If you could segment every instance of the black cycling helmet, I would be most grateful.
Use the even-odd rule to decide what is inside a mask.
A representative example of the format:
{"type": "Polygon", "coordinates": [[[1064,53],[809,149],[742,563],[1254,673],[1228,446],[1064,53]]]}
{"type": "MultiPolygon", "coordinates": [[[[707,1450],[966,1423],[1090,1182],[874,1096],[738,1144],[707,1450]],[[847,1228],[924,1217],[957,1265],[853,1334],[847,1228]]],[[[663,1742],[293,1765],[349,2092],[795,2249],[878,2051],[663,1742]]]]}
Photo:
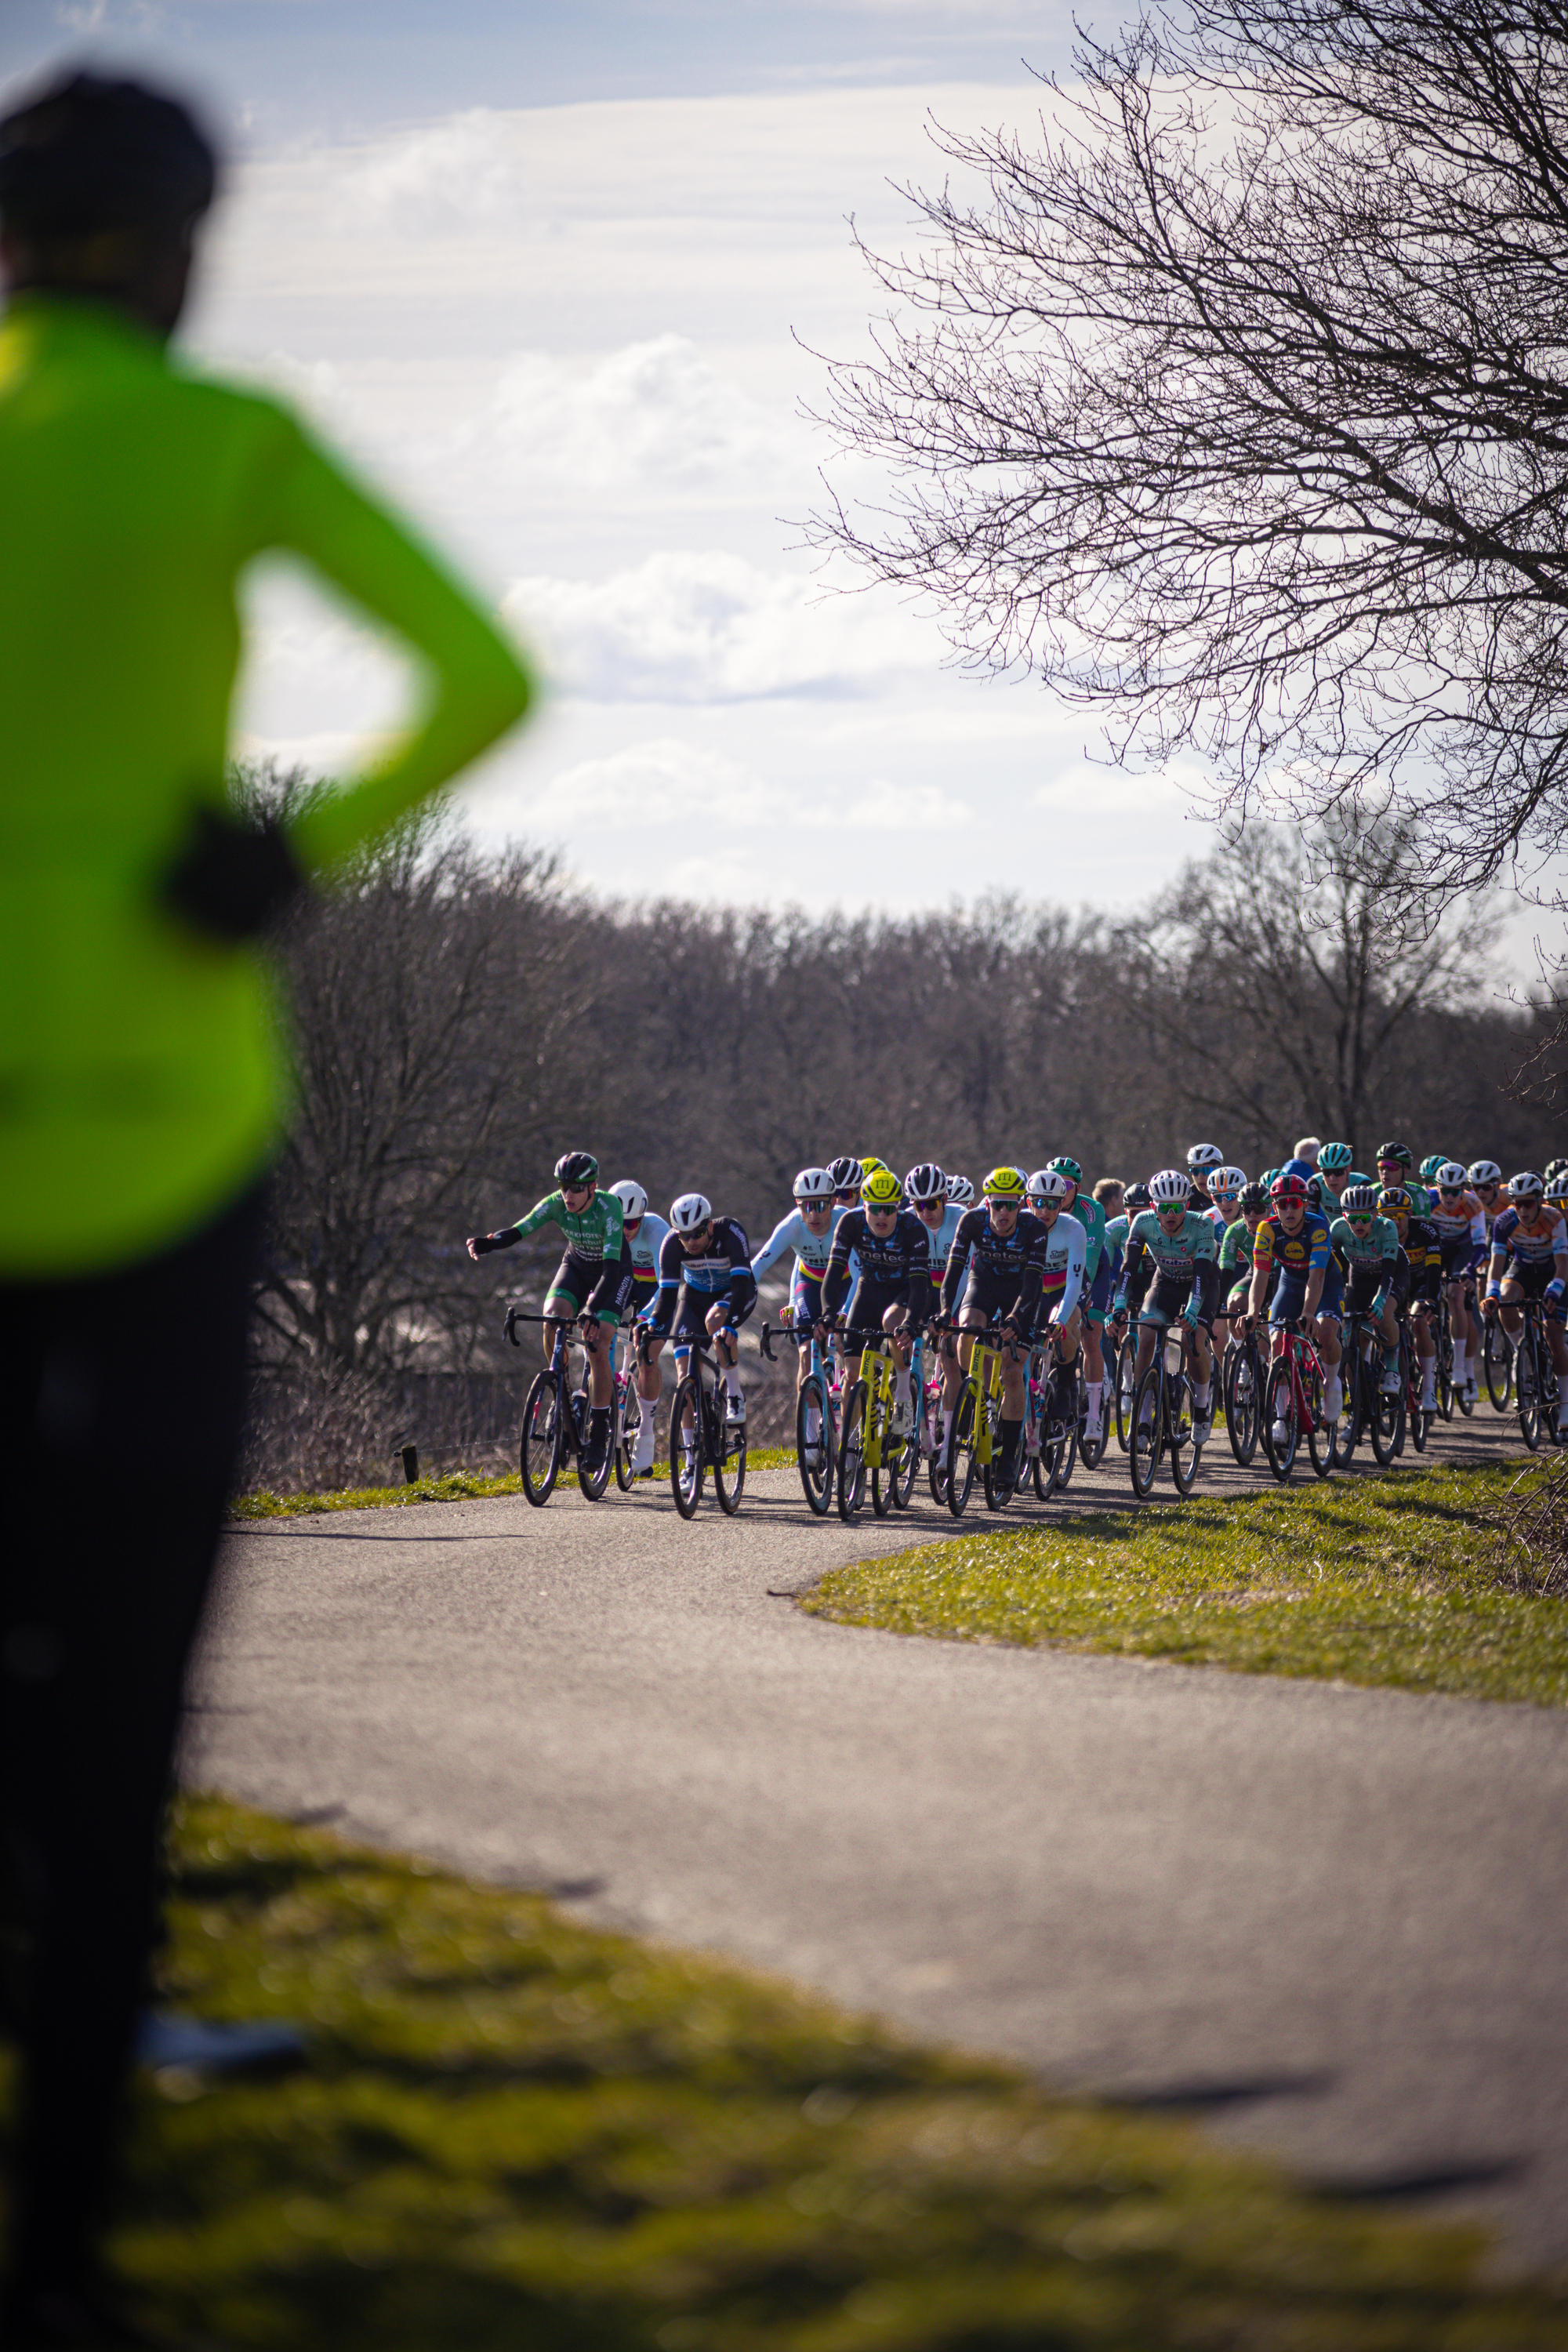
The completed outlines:
{"type": "Polygon", "coordinates": [[[946,1178],[942,1169],[933,1163],[917,1163],[908,1173],[904,1181],[904,1190],[910,1201],[917,1204],[925,1202],[947,1201],[946,1178]]]}
{"type": "Polygon", "coordinates": [[[0,121],[0,213],[7,226],[49,254],[95,237],[179,235],[210,207],[216,188],[216,162],[213,146],[184,104],[134,81],[79,72],[59,77],[26,98],[0,121]]]}
{"type": "Polygon", "coordinates": [[[593,1155],[581,1151],[569,1151],[562,1156],[555,1165],[554,1173],[556,1184],[562,1191],[586,1186],[595,1186],[598,1179],[598,1163],[593,1155]]]}
{"type": "Polygon", "coordinates": [[[863,1171],[859,1159],[853,1155],[842,1155],[830,1163],[830,1171],[836,1192],[851,1193],[858,1199],[863,1178],[863,1171]]]}
{"type": "Polygon", "coordinates": [[[1268,1206],[1268,1193],[1267,1186],[1259,1181],[1254,1179],[1244,1186],[1239,1195],[1240,1205],[1243,1210],[1262,1211],[1268,1206]]]}
{"type": "Polygon", "coordinates": [[[1147,1209],[1151,1206],[1151,1194],[1147,1183],[1140,1181],[1126,1188],[1123,1194],[1123,1207],[1127,1212],[1135,1213],[1147,1209]]]}
{"type": "Polygon", "coordinates": [[[1379,1165],[1389,1162],[1396,1163],[1408,1172],[1413,1163],[1410,1149],[1401,1142],[1394,1141],[1385,1143],[1378,1148],[1376,1156],[1379,1165]]]}

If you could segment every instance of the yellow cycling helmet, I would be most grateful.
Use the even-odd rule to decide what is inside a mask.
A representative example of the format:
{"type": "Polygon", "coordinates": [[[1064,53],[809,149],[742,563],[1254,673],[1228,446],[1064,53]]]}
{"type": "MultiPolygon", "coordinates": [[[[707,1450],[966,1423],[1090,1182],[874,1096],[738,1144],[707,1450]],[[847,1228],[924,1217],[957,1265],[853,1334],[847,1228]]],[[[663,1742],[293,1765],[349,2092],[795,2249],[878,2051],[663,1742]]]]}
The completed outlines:
{"type": "Polygon", "coordinates": [[[887,1172],[887,1162],[873,1154],[862,1158],[860,1161],[861,1173],[863,1180],[878,1172],[887,1172]]]}
{"type": "Polygon", "coordinates": [[[1015,1167],[1003,1166],[993,1170],[983,1179],[982,1192],[984,1197],[1022,1206],[1026,1195],[1026,1178],[1023,1171],[1015,1167]]]}
{"type": "Polygon", "coordinates": [[[902,1204],[903,1189],[900,1180],[891,1171],[883,1168],[874,1170],[865,1177],[860,1189],[862,1204],[869,1208],[897,1208],[902,1204]]]}

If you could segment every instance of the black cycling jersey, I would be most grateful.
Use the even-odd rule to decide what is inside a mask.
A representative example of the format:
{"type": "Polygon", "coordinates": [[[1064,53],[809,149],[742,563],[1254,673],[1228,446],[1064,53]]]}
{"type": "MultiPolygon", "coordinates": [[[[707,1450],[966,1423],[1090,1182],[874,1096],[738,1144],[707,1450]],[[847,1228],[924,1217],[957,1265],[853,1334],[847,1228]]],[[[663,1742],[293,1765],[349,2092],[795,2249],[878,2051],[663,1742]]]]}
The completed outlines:
{"type": "Polygon", "coordinates": [[[646,1314],[651,1328],[661,1337],[669,1332],[679,1294],[682,1291],[715,1297],[726,1294],[737,1316],[748,1308],[755,1295],[755,1282],[751,1271],[749,1241],[743,1227],[732,1218],[714,1217],[707,1242],[700,1252],[689,1255],[676,1231],[668,1233],[661,1244],[658,1262],[658,1289],[646,1314]]]}
{"type": "Polygon", "coordinates": [[[1436,1303],[1440,1294],[1442,1276],[1442,1244],[1436,1227],[1426,1218],[1407,1217],[1401,1250],[1410,1270],[1408,1295],[1413,1303],[1436,1303]]]}
{"type": "Polygon", "coordinates": [[[885,1302],[907,1304],[916,1320],[930,1315],[931,1274],[929,1229],[912,1210],[900,1210],[889,1234],[879,1235],[870,1228],[864,1208],[849,1208],[837,1223],[823,1285],[822,1304],[825,1317],[836,1314],[848,1289],[850,1253],[856,1254],[862,1281],[879,1286],[903,1286],[903,1297],[885,1302]]]}
{"type": "Polygon", "coordinates": [[[982,1204],[966,1211],[956,1227],[941,1287],[943,1314],[951,1316],[967,1270],[992,1295],[1000,1295],[1006,1281],[1016,1286],[1018,1307],[1024,1319],[1032,1320],[1037,1307],[1049,1239],[1047,1228],[1029,1212],[1020,1212],[1011,1233],[1004,1236],[993,1227],[987,1208],[982,1204]]]}

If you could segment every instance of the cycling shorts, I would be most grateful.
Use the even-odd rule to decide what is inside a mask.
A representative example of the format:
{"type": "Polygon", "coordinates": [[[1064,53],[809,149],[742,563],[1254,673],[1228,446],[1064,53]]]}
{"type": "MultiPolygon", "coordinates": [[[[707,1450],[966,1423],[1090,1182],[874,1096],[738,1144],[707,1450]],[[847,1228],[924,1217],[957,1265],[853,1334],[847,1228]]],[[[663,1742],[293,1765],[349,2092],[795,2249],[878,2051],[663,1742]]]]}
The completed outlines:
{"type": "MultiPolygon", "coordinates": [[[[1193,1296],[1194,1286],[1193,1277],[1182,1278],[1161,1273],[1156,1276],[1139,1315],[1140,1324],[1163,1328],[1179,1319],[1185,1319],[1185,1309],[1193,1296]]],[[[1208,1328],[1207,1320],[1200,1315],[1197,1319],[1198,1328],[1208,1328]]]]}
{"type": "MultiPolygon", "coordinates": [[[[1516,1295],[1527,1299],[1543,1297],[1547,1284],[1554,1277],[1555,1268],[1551,1260],[1531,1264],[1510,1259],[1503,1278],[1505,1286],[1514,1286],[1516,1295]]],[[[1568,1303],[1560,1297],[1548,1303],[1548,1319],[1563,1320],[1568,1311],[1568,1303]]]]}
{"type": "Polygon", "coordinates": [[[1085,1316],[1089,1324],[1102,1327],[1107,1318],[1114,1291],[1114,1280],[1109,1252],[1102,1250],[1100,1261],[1089,1289],[1085,1316]]]}
{"type": "Polygon", "coordinates": [[[1344,1269],[1331,1257],[1326,1273],[1318,1309],[1318,1314],[1337,1320],[1341,1319],[1344,1289],[1344,1269]]]}
{"type": "MultiPolygon", "coordinates": [[[[1384,1283],[1381,1268],[1357,1265],[1352,1267],[1344,1294],[1344,1309],[1348,1314],[1363,1316],[1369,1313],[1373,1301],[1384,1283]]],[[[1399,1297],[1397,1281],[1390,1281],[1389,1293],[1392,1297],[1399,1297]]]]}
{"type": "Polygon", "coordinates": [[[1021,1276],[1014,1272],[993,1272],[973,1266],[968,1275],[958,1309],[961,1318],[975,1311],[988,1327],[998,1324],[1018,1306],[1021,1294],[1021,1276]]]}
{"type": "MultiPolygon", "coordinates": [[[[706,1319],[715,1304],[730,1304],[729,1290],[693,1289],[681,1285],[668,1337],[673,1347],[689,1347],[698,1335],[706,1332],[706,1319]]],[[[731,1309],[730,1322],[736,1329],[747,1320],[754,1309],[757,1300],[756,1284],[749,1276],[739,1303],[731,1309]]]]}
{"type": "Polygon", "coordinates": [[[552,1301],[569,1300],[574,1320],[592,1307],[598,1322],[617,1327],[635,1293],[636,1271],[626,1247],[618,1262],[590,1262],[568,1249],[550,1285],[545,1302],[547,1311],[552,1301]]]}
{"type": "Polygon", "coordinates": [[[1268,1319],[1272,1326],[1300,1320],[1304,1316],[1308,1275],[1306,1271],[1289,1273],[1282,1270],[1268,1307],[1268,1319]]]}
{"type": "Polygon", "coordinates": [[[815,1325],[821,1319],[824,1273],[797,1265],[791,1279],[790,1298],[794,1325],[797,1329],[815,1325]]]}
{"type": "Polygon", "coordinates": [[[1442,1240],[1441,1247],[1441,1273],[1444,1283],[1450,1283],[1462,1278],[1472,1272],[1473,1245],[1468,1234],[1442,1240]]]}
{"type": "Polygon", "coordinates": [[[889,1307],[909,1304],[910,1280],[878,1280],[861,1275],[857,1280],[847,1301],[843,1316],[849,1334],[870,1334],[880,1330],[883,1316],[889,1307]]]}
{"type": "Polygon", "coordinates": [[[1225,1303],[1224,1311],[1234,1318],[1246,1313],[1250,1284],[1250,1276],[1244,1276],[1229,1291],[1225,1303]]]}

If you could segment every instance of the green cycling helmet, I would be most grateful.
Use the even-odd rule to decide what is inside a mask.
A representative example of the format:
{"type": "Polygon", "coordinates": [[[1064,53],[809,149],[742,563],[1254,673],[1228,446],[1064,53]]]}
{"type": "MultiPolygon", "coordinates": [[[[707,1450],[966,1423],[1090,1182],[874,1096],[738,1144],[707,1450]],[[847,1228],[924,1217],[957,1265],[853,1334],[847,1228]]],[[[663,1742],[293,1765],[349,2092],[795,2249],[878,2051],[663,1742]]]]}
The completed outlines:
{"type": "Polygon", "coordinates": [[[1321,1148],[1318,1157],[1318,1167],[1321,1171],[1331,1172],[1351,1168],[1353,1154],[1351,1147],[1342,1142],[1328,1142],[1321,1148]]]}
{"type": "Polygon", "coordinates": [[[1049,1168],[1067,1177],[1076,1189],[1081,1189],[1083,1178],[1081,1164],[1068,1155],[1058,1155],[1046,1163],[1049,1168]]]}
{"type": "Polygon", "coordinates": [[[1447,1154],[1430,1154],[1420,1162],[1418,1172],[1422,1183],[1429,1187],[1435,1182],[1438,1170],[1448,1163],[1447,1154]]]}

